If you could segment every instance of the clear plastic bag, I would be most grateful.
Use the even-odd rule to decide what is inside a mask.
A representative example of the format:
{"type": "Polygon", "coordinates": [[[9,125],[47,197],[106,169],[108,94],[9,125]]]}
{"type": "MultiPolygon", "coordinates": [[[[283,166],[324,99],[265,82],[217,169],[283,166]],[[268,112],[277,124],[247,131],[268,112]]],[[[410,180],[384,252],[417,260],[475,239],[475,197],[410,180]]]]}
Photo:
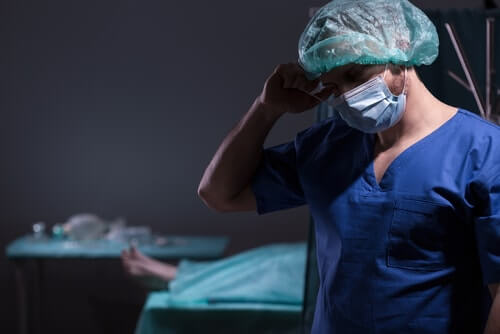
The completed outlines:
{"type": "Polygon", "coordinates": [[[95,240],[104,237],[108,227],[106,223],[98,217],[92,214],[78,214],[70,217],[67,222],[63,224],[63,228],[65,233],[69,239],[76,240],[95,240]]]}

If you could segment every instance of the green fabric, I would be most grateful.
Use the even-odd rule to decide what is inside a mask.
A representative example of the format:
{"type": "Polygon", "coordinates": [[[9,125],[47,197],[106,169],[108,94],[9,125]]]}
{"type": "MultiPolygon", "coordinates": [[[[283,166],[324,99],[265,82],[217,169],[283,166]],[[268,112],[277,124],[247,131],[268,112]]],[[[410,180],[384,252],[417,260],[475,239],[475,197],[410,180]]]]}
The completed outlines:
{"type": "Polygon", "coordinates": [[[210,262],[181,261],[176,279],[169,283],[170,292],[155,292],[150,294],[144,307],[135,334],[164,333],[196,333],[200,332],[229,333],[276,333],[297,330],[300,324],[305,276],[306,243],[295,243],[293,244],[278,244],[261,247],[244,252],[228,258],[210,262]]]}
{"type": "MultiPolygon", "coordinates": [[[[26,236],[16,240],[8,245],[6,253],[9,258],[115,258],[120,257],[121,251],[129,246],[126,243],[106,240],[90,240],[80,241],[60,240],[48,238],[44,239],[36,239],[31,236],[26,236]]],[[[164,246],[150,245],[142,245],[138,246],[140,251],[149,256],[162,259],[177,259],[181,258],[200,259],[213,259],[221,257],[228,242],[228,238],[224,237],[200,237],[178,236],[167,236],[168,239],[173,240],[172,244],[168,244],[164,246]]]]}
{"type": "Polygon", "coordinates": [[[267,303],[218,303],[206,305],[199,304],[185,305],[181,307],[168,305],[169,292],[152,292],[149,296],[142,312],[134,334],[173,334],[214,333],[220,334],[225,333],[231,334],[256,333],[296,333],[300,325],[301,317],[301,307],[297,305],[275,305],[267,303]]]}
{"type": "Polygon", "coordinates": [[[226,301],[241,302],[272,302],[302,305],[305,274],[306,248],[305,242],[295,244],[280,244],[261,247],[244,252],[228,258],[208,263],[199,263],[185,260],[180,262],[176,279],[169,284],[171,303],[181,304],[188,303],[202,303],[226,301]]]}
{"type": "Polygon", "coordinates": [[[383,64],[390,63],[410,66],[414,65],[431,64],[436,58],[438,54],[439,41],[435,26],[423,12],[406,0],[333,0],[324,6],[313,16],[300,37],[298,50],[299,54],[299,61],[310,79],[317,77],[335,68],[349,63],[366,64],[383,64]]]}

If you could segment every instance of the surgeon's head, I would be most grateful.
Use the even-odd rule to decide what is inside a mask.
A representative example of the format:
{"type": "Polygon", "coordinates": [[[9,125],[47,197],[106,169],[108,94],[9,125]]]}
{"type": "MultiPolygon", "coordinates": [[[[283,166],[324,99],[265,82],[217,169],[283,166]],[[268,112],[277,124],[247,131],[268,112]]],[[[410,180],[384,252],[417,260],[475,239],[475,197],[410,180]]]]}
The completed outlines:
{"type": "Polygon", "coordinates": [[[392,126],[400,120],[405,109],[408,78],[417,76],[412,66],[432,63],[437,58],[439,42],[435,27],[423,12],[406,0],[333,0],[318,11],[307,25],[299,40],[299,62],[309,79],[320,79],[324,86],[330,86],[336,98],[335,106],[340,115],[349,125],[362,131],[372,133],[382,131],[392,126]]]}

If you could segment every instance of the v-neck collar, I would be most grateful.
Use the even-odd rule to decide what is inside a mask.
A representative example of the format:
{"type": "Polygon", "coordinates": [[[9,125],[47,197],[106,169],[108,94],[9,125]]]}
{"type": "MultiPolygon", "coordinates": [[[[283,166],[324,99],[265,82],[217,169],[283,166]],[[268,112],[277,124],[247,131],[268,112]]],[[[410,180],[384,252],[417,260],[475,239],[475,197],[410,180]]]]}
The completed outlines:
{"type": "Polygon", "coordinates": [[[433,139],[438,134],[451,125],[458,115],[462,113],[461,109],[458,109],[453,116],[430,133],[408,147],[399,154],[396,157],[389,165],[385,171],[379,183],[377,182],[374,167],[374,159],[375,143],[377,134],[367,134],[368,141],[367,142],[368,156],[370,160],[365,174],[366,176],[366,181],[371,191],[386,191],[391,189],[392,181],[392,177],[395,172],[402,167],[403,163],[410,157],[412,152],[418,149],[427,142],[433,139]]]}

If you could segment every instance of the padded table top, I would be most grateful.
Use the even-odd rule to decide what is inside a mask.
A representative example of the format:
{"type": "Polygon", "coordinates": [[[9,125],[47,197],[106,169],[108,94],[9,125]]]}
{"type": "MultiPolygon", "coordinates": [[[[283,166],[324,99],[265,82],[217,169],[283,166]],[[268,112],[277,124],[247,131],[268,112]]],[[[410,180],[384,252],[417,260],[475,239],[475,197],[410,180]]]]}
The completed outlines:
{"type": "MultiPolygon", "coordinates": [[[[126,242],[110,241],[105,239],[80,241],[62,240],[47,238],[37,239],[30,235],[15,240],[8,245],[6,249],[7,257],[12,259],[21,258],[119,258],[122,250],[128,246],[126,242]]],[[[137,246],[140,251],[149,256],[161,259],[178,259],[182,258],[197,259],[215,259],[221,257],[228,243],[229,238],[224,236],[165,236],[167,241],[165,245],[147,244],[137,246]]]]}
{"type": "Polygon", "coordinates": [[[264,303],[239,303],[235,302],[213,303],[196,303],[181,305],[170,305],[168,301],[169,292],[163,291],[150,293],[143,309],[134,334],[173,333],[281,333],[295,333],[300,326],[302,306],[294,304],[264,303]]]}

